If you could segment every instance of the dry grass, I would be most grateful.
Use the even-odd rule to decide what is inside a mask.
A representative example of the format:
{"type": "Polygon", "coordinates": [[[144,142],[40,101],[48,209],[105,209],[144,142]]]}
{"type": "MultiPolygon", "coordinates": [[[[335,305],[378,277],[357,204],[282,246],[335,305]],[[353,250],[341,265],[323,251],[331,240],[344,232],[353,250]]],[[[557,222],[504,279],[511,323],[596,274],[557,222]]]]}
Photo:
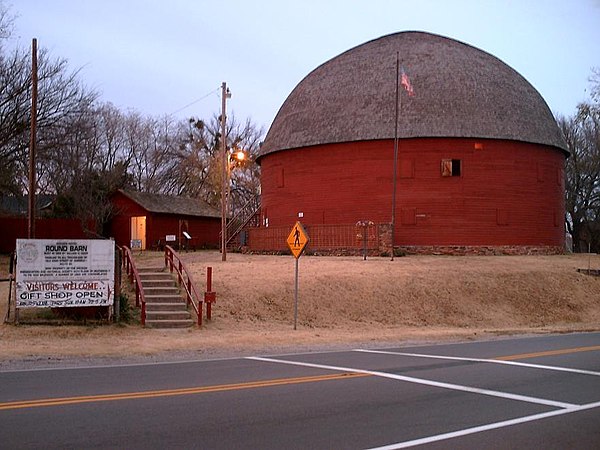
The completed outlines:
{"type": "MultiPolygon", "coordinates": [[[[291,256],[268,256],[229,254],[224,264],[217,252],[197,252],[182,255],[203,292],[207,266],[213,266],[213,288],[217,293],[217,302],[213,310],[213,321],[201,329],[163,330],[142,329],[138,326],[68,326],[54,327],[35,325],[0,325],[0,360],[46,356],[135,356],[174,352],[189,356],[235,354],[260,351],[304,350],[369,342],[384,343],[461,338],[493,334],[585,330],[600,329],[600,279],[577,273],[576,268],[600,267],[600,257],[584,255],[538,257],[450,257],[430,256],[398,258],[392,262],[387,258],[323,257],[303,256],[300,260],[300,281],[298,330],[293,331],[294,261],[291,256]]],[[[141,265],[161,265],[161,254],[147,253],[138,258],[141,265]]],[[[0,314],[5,315],[8,283],[0,283],[0,314]]],[[[6,261],[0,261],[0,278],[6,275],[6,261]]]]}

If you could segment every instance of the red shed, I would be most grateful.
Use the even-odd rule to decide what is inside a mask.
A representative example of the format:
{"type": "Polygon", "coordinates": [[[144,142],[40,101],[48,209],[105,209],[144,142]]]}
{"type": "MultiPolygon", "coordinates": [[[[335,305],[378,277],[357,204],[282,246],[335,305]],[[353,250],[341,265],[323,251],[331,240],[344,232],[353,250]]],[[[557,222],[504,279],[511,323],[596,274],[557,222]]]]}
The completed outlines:
{"type": "Polygon", "coordinates": [[[434,252],[446,248],[493,251],[520,253],[535,251],[546,253],[563,252],[565,236],[564,169],[567,148],[552,113],[539,93],[520,74],[492,55],[456,40],[421,32],[400,32],[371,41],[345,52],[318,67],[299,83],[280,108],[261,149],[261,227],[289,227],[298,219],[309,227],[349,224],[368,219],[379,224],[395,223],[393,238],[396,246],[412,251],[434,252]],[[400,86],[398,108],[396,115],[396,56],[400,61],[400,80],[406,75],[414,91],[414,97],[400,86]],[[396,168],[396,208],[392,211],[394,143],[397,122],[398,158],[396,168]]]}
{"type": "Polygon", "coordinates": [[[115,213],[110,223],[110,234],[115,240],[118,245],[125,245],[145,249],[159,248],[167,244],[171,245],[177,248],[211,248],[218,247],[221,227],[221,219],[220,212],[202,200],[189,198],[120,190],[111,197],[115,213]]]}

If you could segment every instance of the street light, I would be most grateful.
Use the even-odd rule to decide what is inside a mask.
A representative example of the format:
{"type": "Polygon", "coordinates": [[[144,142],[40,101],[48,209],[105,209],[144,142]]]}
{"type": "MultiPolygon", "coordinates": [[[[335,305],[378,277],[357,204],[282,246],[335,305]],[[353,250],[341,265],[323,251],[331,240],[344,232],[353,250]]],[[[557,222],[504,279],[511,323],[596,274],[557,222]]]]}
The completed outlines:
{"type": "Polygon", "coordinates": [[[243,150],[239,149],[236,151],[234,151],[234,152],[231,156],[232,159],[236,161],[241,163],[242,162],[246,159],[246,154],[243,150]]]}
{"type": "Polygon", "coordinates": [[[235,146],[229,150],[229,174],[231,174],[231,170],[236,167],[243,165],[248,158],[247,152],[244,150],[236,146],[235,146]]]}
{"type": "Polygon", "coordinates": [[[224,81],[222,84],[222,100],[221,123],[221,156],[222,160],[221,207],[221,245],[222,261],[226,261],[227,229],[227,217],[230,176],[232,167],[231,163],[241,163],[246,160],[246,153],[240,149],[233,149],[233,154],[229,153],[227,146],[226,121],[226,100],[231,98],[231,92],[224,81]]]}
{"type": "MultiPolygon", "coordinates": [[[[225,182],[226,189],[225,200],[225,217],[227,217],[228,209],[229,211],[230,201],[229,200],[230,196],[231,174],[233,169],[242,165],[248,158],[246,151],[234,147],[228,151],[227,164],[227,170],[225,182]]],[[[225,229],[225,234],[224,247],[226,252],[227,238],[227,223],[225,229]]],[[[223,259],[224,262],[227,259],[223,259]]]]}

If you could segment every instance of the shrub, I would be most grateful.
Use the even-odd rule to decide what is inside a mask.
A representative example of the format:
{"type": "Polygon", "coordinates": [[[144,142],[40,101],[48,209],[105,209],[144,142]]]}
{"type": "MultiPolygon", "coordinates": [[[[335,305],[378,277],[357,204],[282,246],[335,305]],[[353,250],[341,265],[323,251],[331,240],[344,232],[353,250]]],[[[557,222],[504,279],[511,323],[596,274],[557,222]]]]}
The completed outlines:
{"type": "Polygon", "coordinates": [[[132,317],[128,296],[124,293],[121,293],[119,297],[119,322],[129,323],[131,321],[132,317]]]}

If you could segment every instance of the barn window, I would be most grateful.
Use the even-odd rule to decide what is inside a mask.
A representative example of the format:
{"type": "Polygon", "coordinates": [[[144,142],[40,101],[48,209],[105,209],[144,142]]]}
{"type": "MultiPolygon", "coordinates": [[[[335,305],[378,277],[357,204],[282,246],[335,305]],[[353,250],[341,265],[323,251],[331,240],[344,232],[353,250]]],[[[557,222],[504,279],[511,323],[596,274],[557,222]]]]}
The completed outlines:
{"type": "Polygon", "coordinates": [[[509,224],[509,211],[504,209],[497,209],[496,211],[497,225],[504,226],[510,225],[509,224]]]}
{"type": "Polygon", "coordinates": [[[283,188],[284,186],[284,168],[282,167],[278,167],[280,168],[277,168],[276,177],[277,188],[283,188]]]}
{"type": "Polygon", "coordinates": [[[443,159],[441,165],[441,173],[443,177],[450,177],[461,176],[461,159],[443,159]]]}

